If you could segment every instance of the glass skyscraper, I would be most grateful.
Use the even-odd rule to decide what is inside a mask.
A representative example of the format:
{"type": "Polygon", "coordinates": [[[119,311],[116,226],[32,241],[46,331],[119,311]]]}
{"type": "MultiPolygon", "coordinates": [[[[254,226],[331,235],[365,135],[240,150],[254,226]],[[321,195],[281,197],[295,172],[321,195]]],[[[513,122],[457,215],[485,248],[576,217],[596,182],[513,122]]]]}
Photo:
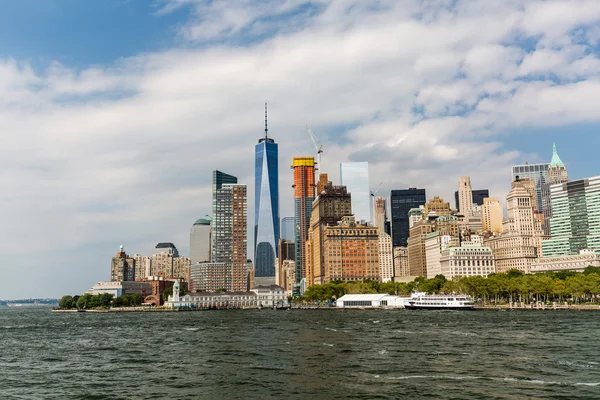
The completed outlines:
{"type": "Polygon", "coordinates": [[[536,211],[541,212],[543,211],[542,204],[542,188],[547,181],[549,164],[546,163],[542,164],[528,164],[513,166],[512,169],[512,181],[519,179],[523,179],[527,178],[532,180],[535,186],[536,204],[536,211]]]}
{"type": "Polygon", "coordinates": [[[550,191],[552,214],[550,221],[551,239],[542,241],[542,251],[543,257],[560,256],[578,254],[582,249],[600,250],[600,175],[592,178],[571,181],[550,185],[550,191]]]}
{"type": "Polygon", "coordinates": [[[275,261],[280,234],[278,168],[278,146],[273,139],[268,137],[268,131],[266,123],[266,108],[265,111],[265,136],[259,140],[255,147],[255,194],[254,257],[255,278],[272,278],[275,285],[275,261]]]}
{"type": "Polygon", "coordinates": [[[224,234],[223,218],[216,218],[217,215],[221,216],[221,203],[218,202],[218,193],[223,187],[223,185],[233,184],[237,184],[238,180],[237,177],[215,170],[213,174],[212,203],[212,218],[211,222],[212,238],[212,261],[230,257],[230,252],[228,248],[224,248],[222,239],[224,234]]]}
{"type": "Polygon", "coordinates": [[[391,225],[393,246],[407,246],[407,242],[409,235],[409,210],[426,204],[426,193],[425,189],[409,188],[410,189],[394,190],[391,191],[391,225]]]}
{"type": "Polygon", "coordinates": [[[351,194],[352,202],[352,212],[357,222],[360,221],[371,222],[371,201],[369,179],[368,162],[351,162],[340,164],[340,180],[342,186],[346,186],[347,192],[351,194]]]}
{"type": "Polygon", "coordinates": [[[290,242],[295,242],[295,236],[294,219],[293,215],[292,217],[287,216],[289,217],[283,217],[281,220],[281,226],[280,237],[285,240],[292,241],[290,242]]]}

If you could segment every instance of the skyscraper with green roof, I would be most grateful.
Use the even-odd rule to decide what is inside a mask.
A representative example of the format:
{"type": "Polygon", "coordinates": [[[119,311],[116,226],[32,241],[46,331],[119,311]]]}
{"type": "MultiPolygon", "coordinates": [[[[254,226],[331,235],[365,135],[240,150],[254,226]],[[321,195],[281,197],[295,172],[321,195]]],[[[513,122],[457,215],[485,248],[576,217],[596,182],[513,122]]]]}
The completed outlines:
{"type": "Polygon", "coordinates": [[[557,151],[556,144],[553,142],[553,152],[550,164],[548,166],[546,181],[541,187],[542,201],[542,210],[544,217],[543,229],[546,236],[550,236],[550,220],[552,217],[552,208],[550,192],[550,186],[554,184],[564,183],[568,181],[568,175],[566,167],[560,158],[557,151]]]}

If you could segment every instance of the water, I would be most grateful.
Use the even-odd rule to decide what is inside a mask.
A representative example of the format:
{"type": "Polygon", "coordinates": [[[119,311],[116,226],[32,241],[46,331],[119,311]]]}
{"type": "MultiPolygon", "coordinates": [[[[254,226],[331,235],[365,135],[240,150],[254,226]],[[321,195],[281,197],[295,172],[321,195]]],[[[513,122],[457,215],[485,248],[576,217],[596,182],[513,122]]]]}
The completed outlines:
{"type": "Polygon", "coordinates": [[[164,313],[56,314],[40,308],[1,308],[0,313],[0,399],[158,399],[162,398],[259,399],[300,398],[309,399],[368,398],[510,399],[549,398],[580,399],[600,398],[600,313],[593,311],[475,311],[364,311],[360,310],[250,311],[221,311],[164,313]]]}

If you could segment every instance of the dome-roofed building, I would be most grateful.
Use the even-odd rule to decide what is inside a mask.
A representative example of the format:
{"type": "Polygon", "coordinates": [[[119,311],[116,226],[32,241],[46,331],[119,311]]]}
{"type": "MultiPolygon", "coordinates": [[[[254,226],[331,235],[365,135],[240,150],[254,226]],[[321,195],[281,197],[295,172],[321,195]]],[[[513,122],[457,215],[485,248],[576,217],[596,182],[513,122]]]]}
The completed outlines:
{"type": "Polygon", "coordinates": [[[211,261],[211,225],[212,219],[208,214],[206,216],[195,221],[190,230],[190,254],[191,264],[194,264],[202,262],[207,262],[211,261]]]}

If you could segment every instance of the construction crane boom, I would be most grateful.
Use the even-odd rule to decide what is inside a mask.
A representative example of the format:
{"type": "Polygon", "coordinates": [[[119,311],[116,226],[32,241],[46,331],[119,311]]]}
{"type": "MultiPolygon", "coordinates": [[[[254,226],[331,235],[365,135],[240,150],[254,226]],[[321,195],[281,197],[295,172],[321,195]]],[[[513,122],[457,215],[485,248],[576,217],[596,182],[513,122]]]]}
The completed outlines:
{"type": "Polygon", "coordinates": [[[321,168],[321,155],[323,152],[323,147],[320,143],[319,140],[309,127],[306,123],[306,127],[310,137],[314,145],[317,152],[317,168],[314,168],[320,170],[321,168]]]}
{"type": "Polygon", "coordinates": [[[371,196],[375,196],[377,192],[384,182],[385,181],[383,181],[379,183],[375,189],[371,192],[371,196]]]}

